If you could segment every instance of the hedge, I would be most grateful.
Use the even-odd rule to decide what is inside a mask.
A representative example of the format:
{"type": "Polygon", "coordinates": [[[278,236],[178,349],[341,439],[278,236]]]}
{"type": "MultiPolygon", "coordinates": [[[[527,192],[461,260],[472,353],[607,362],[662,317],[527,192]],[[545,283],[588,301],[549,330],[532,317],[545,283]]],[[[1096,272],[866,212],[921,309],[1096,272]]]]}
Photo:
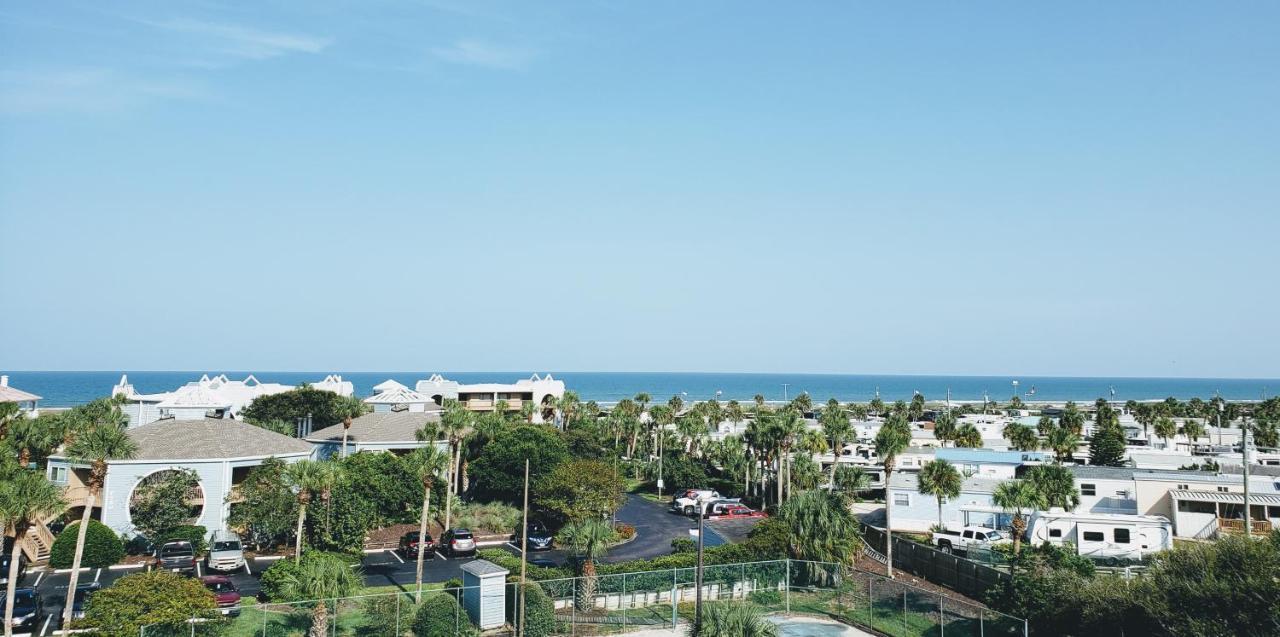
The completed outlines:
{"type": "MultiPolygon", "coordinates": [[[[525,584],[525,624],[523,633],[525,637],[551,637],[556,632],[556,624],[554,604],[550,598],[541,587],[535,584],[525,584]]],[[[508,622],[514,626],[518,612],[519,595],[511,594],[508,600],[508,622]]],[[[508,590],[518,592],[519,588],[515,586],[508,590]]]]}
{"type": "Polygon", "coordinates": [[[458,602],[451,594],[435,594],[425,599],[417,611],[413,625],[413,632],[416,637],[468,637],[477,633],[466,612],[462,610],[458,602]]]}
{"type": "MultiPolygon", "coordinates": [[[[91,568],[103,568],[117,563],[125,557],[124,545],[120,538],[105,525],[95,520],[90,520],[87,528],[81,566],[91,568]]],[[[79,526],[79,520],[65,527],[55,540],[50,552],[50,566],[54,568],[70,568],[73,564],[79,526]]]]}

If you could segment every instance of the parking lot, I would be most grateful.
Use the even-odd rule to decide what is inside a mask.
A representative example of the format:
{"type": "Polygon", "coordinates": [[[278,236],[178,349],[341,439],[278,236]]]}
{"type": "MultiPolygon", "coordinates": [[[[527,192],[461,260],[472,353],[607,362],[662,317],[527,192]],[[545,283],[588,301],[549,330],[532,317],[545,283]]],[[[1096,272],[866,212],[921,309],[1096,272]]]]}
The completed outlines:
{"type": "MultiPolygon", "coordinates": [[[[617,514],[618,522],[636,526],[637,534],[634,540],[613,548],[600,558],[603,562],[618,562],[656,557],[671,552],[671,539],[690,537],[689,530],[697,528],[697,520],[669,512],[666,507],[636,495],[629,495],[617,514]]],[[[42,598],[45,615],[37,635],[49,635],[60,627],[60,618],[70,580],[70,573],[40,569],[28,572],[20,585],[37,588],[42,598]]],[[[416,564],[392,549],[367,553],[361,562],[366,586],[399,586],[408,588],[414,584],[416,564]]],[[[288,558],[251,558],[243,569],[230,573],[215,573],[228,576],[244,597],[254,597],[259,593],[259,575],[278,559],[288,558]]],[[[442,583],[454,578],[462,579],[462,565],[477,558],[472,557],[451,559],[437,553],[424,563],[424,583],[442,583]]],[[[97,582],[106,587],[121,577],[143,571],[143,566],[115,567],[103,569],[82,569],[80,583],[97,582]]],[[[557,565],[563,565],[569,557],[565,550],[559,548],[530,554],[530,559],[557,565]]],[[[712,528],[719,523],[708,523],[706,545],[715,546],[726,541],[712,528]]],[[[518,556],[518,547],[507,542],[490,548],[501,548],[518,556]]],[[[198,575],[208,575],[201,562],[198,575]]]]}

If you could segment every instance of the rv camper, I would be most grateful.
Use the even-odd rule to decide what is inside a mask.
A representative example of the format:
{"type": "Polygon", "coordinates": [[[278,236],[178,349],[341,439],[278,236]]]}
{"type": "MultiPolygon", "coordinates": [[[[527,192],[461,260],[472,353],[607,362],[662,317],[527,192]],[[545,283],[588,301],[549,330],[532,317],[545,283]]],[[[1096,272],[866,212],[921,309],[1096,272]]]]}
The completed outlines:
{"type": "Polygon", "coordinates": [[[1172,549],[1173,528],[1170,521],[1162,516],[1096,513],[1074,513],[1056,509],[1048,512],[1038,512],[1033,515],[1028,530],[1028,541],[1036,545],[1045,542],[1056,545],[1072,543],[1079,555],[1097,559],[1119,558],[1124,559],[1140,559],[1155,552],[1172,549]]]}

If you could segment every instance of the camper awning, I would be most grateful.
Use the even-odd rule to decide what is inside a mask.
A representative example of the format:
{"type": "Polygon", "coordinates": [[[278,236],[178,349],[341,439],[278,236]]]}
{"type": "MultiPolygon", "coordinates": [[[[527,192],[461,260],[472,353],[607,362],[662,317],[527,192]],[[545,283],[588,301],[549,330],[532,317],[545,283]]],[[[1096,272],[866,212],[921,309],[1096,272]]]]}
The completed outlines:
{"type": "MultiPolygon", "coordinates": [[[[1207,491],[1181,490],[1169,490],[1170,495],[1173,500],[1226,503],[1244,505],[1244,498],[1242,493],[1213,492],[1207,491]]],[[[1261,505],[1280,506],[1280,495],[1250,493],[1250,505],[1261,505]]]]}

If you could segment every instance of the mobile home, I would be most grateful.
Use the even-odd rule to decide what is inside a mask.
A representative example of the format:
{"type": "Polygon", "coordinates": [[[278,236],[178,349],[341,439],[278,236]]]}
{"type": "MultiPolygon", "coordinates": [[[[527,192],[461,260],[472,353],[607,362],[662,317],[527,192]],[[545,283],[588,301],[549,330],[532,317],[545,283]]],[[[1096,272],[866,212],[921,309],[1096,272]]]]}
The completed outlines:
{"type": "Polygon", "coordinates": [[[1173,527],[1170,521],[1162,516],[1066,512],[1058,509],[1047,512],[1038,512],[1033,515],[1028,530],[1028,541],[1034,544],[1046,542],[1056,545],[1073,544],[1078,554],[1089,558],[1117,558],[1138,559],[1159,551],[1173,549],[1173,527]]]}

